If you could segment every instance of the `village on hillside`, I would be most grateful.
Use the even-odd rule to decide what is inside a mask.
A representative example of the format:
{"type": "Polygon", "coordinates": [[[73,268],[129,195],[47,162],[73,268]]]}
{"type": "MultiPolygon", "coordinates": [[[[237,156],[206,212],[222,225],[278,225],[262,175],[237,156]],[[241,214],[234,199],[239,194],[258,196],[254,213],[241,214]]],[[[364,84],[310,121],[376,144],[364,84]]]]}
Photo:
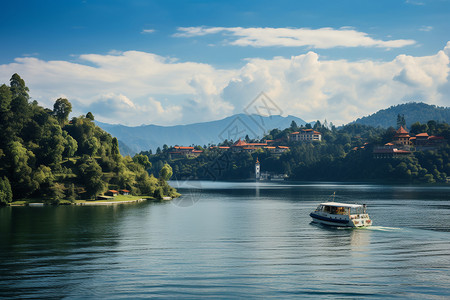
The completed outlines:
{"type": "MultiPolygon", "coordinates": [[[[445,138],[441,136],[428,135],[428,133],[411,134],[401,125],[395,133],[391,141],[381,146],[375,146],[373,149],[373,158],[396,158],[410,155],[416,151],[421,151],[434,150],[447,143],[445,138]]],[[[312,129],[303,129],[290,133],[287,138],[281,138],[273,140],[269,139],[262,140],[259,142],[249,142],[239,139],[229,146],[210,146],[209,149],[219,151],[245,152],[252,153],[259,149],[266,150],[274,155],[280,155],[285,152],[291,150],[289,145],[295,142],[318,142],[322,141],[322,133],[312,129]]],[[[173,146],[169,152],[172,158],[193,157],[197,157],[205,151],[192,146],[173,146]]],[[[369,143],[365,143],[365,145],[359,147],[355,147],[351,150],[356,151],[364,150],[369,143]]]]}
{"type": "MultiPolygon", "coordinates": [[[[441,136],[428,135],[426,132],[413,135],[408,132],[402,125],[395,133],[392,141],[387,143],[382,146],[378,146],[373,149],[374,158],[393,158],[411,155],[414,151],[421,151],[434,150],[444,145],[446,142],[445,138],[441,136]]],[[[362,149],[362,147],[359,148],[355,147],[354,150],[362,149]]]]}
{"type": "MultiPolygon", "coordinates": [[[[245,152],[252,153],[259,149],[266,150],[275,155],[280,155],[290,149],[290,147],[285,145],[292,142],[313,142],[322,140],[322,134],[319,132],[312,129],[301,129],[301,130],[290,133],[288,137],[273,140],[269,139],[266,139],[257,143],[253,142],[248,142],[244,140],[240,139],[229,146],[210,146],[209,149],[212,150],[222,151],[245,152]]],[[[197,157],[203,153],[203,151],[192,146],[175,146],[168,152],[172,158],[183,157],[197,157]]]]}
{"type": "Polygon", "coordinates": [[[154,166],[150,172],[155,175],[163,163],[171,163],[176,178],[183,178],[235,180],[311,180],[315,179],[326,180],[339,180],[343,179],[354,180],[370,179],[385,180],[392,178],[399,180],[423,182],[449,182],[450,166],[447,158],[449,134],[449,125],[431,120],[423,124],[416,122],[409,129],[403,124],[397,123],[397,130],[392,127],[386,129],[357,124],[351,124],[338,128],[317,122],[314,126],[300,127],[293,122],[290,127],[283,129],[272,129],[262,139],[240,138],[236,140],[225,140],[218,144],[198,145],[179,145],[171,146],[163,145],[162,149],[158,148],[154,155],[150,151],[140,153],[148,156],[150,161],[154,166]]]}

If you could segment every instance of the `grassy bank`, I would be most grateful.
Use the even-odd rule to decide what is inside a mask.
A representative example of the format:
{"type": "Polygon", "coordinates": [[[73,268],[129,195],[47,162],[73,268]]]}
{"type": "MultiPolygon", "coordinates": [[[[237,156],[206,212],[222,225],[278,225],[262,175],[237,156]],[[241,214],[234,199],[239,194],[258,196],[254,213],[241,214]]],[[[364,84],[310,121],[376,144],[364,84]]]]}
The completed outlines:
{"type": "MultiPolygon", "coordinates": [[[[73,203],[69,200],[61,200],[59,205],[75,205],[85,203],[95,204],[96,203],[111,203],[115,204],[136,202],[142,200],[158,200],[151,196],[143,195],[139,196],[129,195],[119,195],[109,199],[95,200],[75,200],[73,203]]],[[[36,199],[30,198],[32,199],[26,199],[18,201],[14,201],[9,204],[11,206],[26,206],[30,203],[47,203],[41,199],[36,199]]]]}

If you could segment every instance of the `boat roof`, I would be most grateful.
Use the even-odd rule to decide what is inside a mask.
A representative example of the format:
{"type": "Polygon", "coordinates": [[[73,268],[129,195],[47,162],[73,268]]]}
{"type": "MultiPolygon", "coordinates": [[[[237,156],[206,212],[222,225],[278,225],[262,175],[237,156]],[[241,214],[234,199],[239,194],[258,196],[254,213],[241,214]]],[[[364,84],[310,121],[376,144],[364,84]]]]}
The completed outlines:
{"type": "Polygon", "coordinates": [[[331,202],[326,202],[324,203],[320,203],[320,205],[328,206],[341,207],[345,207],[356,208],[361,207],[364,205],[358,204],[349,204],[345,203],[331,202]]]}

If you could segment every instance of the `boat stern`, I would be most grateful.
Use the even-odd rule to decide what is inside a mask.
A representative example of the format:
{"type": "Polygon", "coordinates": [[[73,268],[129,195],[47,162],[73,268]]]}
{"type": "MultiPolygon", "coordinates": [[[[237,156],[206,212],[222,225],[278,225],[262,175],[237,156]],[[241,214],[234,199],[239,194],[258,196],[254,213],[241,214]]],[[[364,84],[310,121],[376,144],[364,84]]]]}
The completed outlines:
{"type": "Polygon", "coordinates": [[[353,226],[354,227],[363,227],[372,226],[372,221],[368,215],[369,214],[365,214],[361,215],[352,215],[351,218],[351,222],[350,222],[353,226]]]}

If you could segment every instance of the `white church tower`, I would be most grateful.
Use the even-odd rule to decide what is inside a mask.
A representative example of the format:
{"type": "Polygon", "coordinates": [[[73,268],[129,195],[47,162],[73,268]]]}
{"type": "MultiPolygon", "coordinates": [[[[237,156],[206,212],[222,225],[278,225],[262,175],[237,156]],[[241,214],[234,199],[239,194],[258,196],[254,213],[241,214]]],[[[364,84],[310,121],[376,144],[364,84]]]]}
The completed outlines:
{"type": "Polygon", "coordinates": [[[260,165],[260,161],[259,163],[258,157],[255,165],[255,178],[256,180],[260,180],[261,176],[260,165]]]}

